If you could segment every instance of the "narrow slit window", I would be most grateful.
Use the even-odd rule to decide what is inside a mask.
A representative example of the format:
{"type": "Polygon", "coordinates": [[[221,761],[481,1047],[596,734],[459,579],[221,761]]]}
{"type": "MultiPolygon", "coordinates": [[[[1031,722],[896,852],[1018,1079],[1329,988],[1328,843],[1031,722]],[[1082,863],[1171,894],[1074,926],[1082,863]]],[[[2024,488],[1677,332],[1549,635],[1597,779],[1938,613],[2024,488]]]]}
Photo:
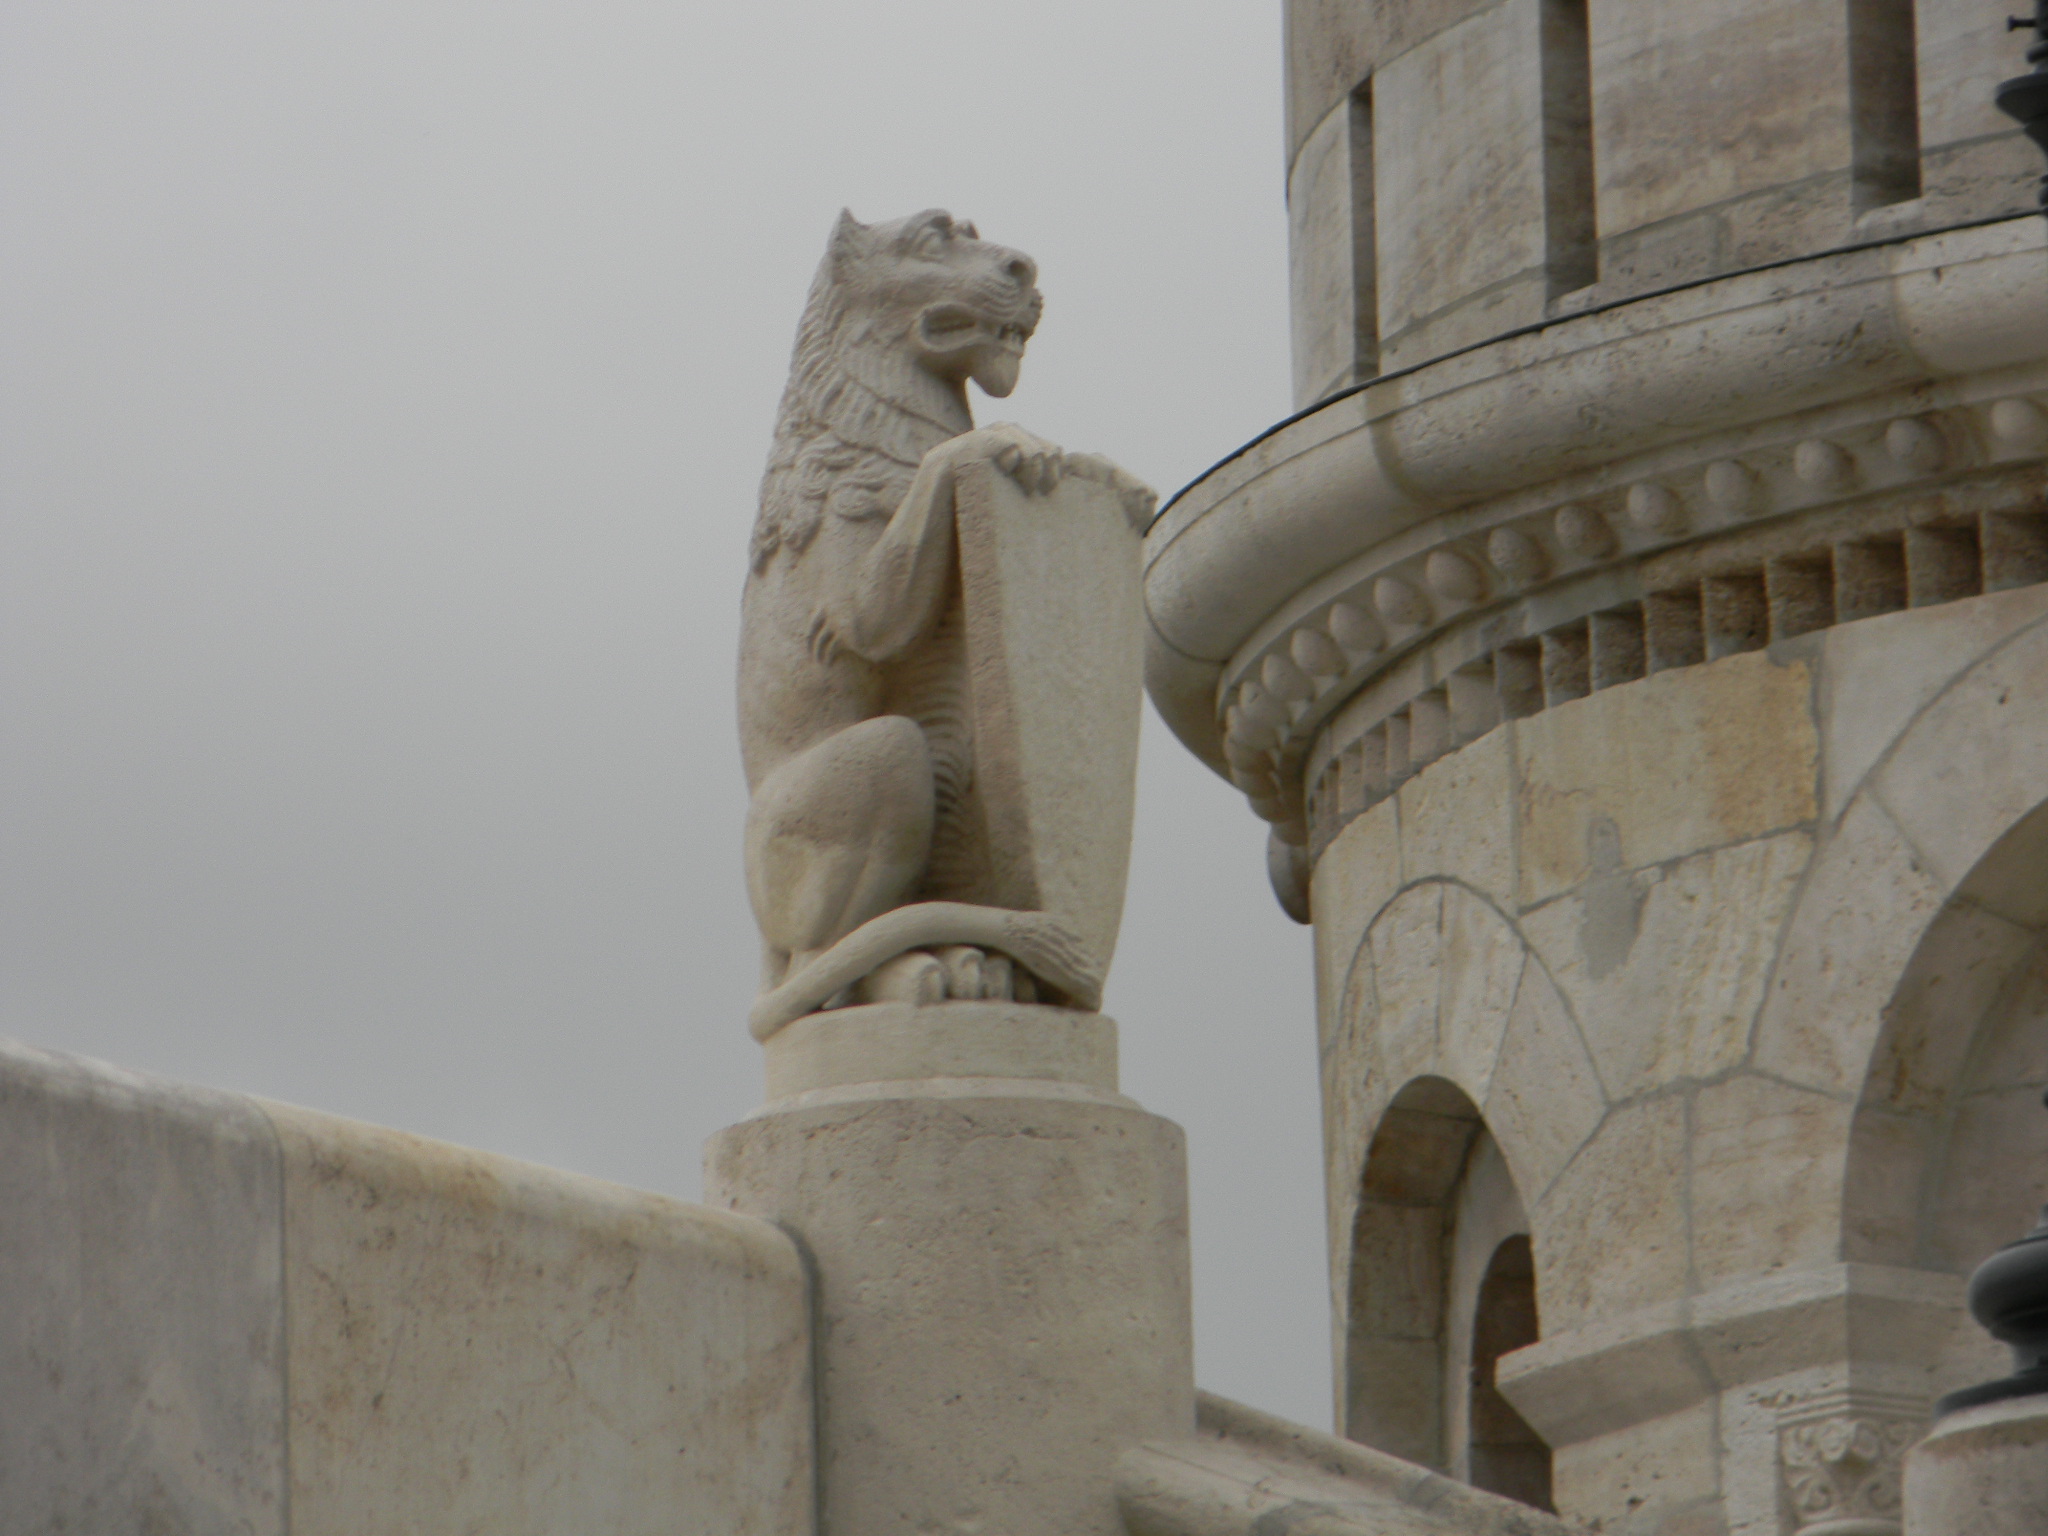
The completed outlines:
{"type": "Polygon", "coordinates": [[[1352,92],[1349,101],[1348,163],[1350,180],[1351,248],[1355,372],[1359,379],[1371,378],[1379,372],[1379,346],[1372,83],[1369,77],[1352,92]]]}
{"type": "Polygon", "coordinates": [[[1852,203],[1855,213],[1915,199],[1922,194],[1915,0],[1847,0],[1852,203]]]}
{"type": "Polygon", "coordinates": [[[1493,1254],[1480,1288],[1472,1342],[1469,1453],[1472,1485],[1544,1510],[1554,1510],[1551,1449],[1496,1387],[1497,1364],[1502,1355],[1538,1341],[1539,1333],[1533,1255],[1529,1236],[1508,1237],[1493,1254]]]}
{"type": "Polygon", "coordinates": [[[1540,27],[1545,255],[1548,296],[1554,298],[1593,283],[1598,275],[1598,242],[1594,172],[1590,40],[1587,0],[1540,0],[1540,27]]]}

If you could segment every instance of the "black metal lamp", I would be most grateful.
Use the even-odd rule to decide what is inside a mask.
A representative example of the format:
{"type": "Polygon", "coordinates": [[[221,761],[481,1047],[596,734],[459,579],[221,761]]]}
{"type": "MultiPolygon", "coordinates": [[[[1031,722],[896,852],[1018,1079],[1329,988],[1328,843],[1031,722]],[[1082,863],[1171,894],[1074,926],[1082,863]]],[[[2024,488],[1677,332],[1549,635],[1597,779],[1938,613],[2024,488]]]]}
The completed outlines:
{"type": "Polygon", "coordinates": [[[2042,1218],[2032,1232],[1997,1251],[1973,1272],[1967,1292],[1972,1315],[1994,1337],[2014,1348],[2015,1372],[2009,1376],[1948,1394],[1936,1404],[1936,1416],[1991,1402],[2048,1393],[2048,1208],[2044,1208],[2042,1218]]]}
{"type": "MultiPolygon", "coordinates": [[[[1995,89],[1994,102],[1999,109],[2019,122],[2029,138],[2048,155],[2048,0],[2036,0],[2034,17],[2009,17],[2009,29],[2032,29],[2036,38],[2025,55],[2034,68],[2031,73],[2004,81],[1995,89]]],[[[2048,176],[2043,176],[2039,196],[2043,212],[2048,214],[2048,176]]]]}

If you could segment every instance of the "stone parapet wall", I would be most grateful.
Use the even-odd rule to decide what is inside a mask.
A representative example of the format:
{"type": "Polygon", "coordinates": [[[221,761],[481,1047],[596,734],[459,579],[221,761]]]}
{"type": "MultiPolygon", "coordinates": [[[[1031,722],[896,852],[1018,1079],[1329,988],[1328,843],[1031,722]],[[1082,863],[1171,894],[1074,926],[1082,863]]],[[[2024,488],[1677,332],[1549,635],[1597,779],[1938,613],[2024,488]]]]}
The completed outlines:
{"type": "Polygon", "coordinates": [[[0,1522],[8,1531],[153,1532],[262,1536],[557,1531],[795,1536],[812,1530],[812,1410],[807,1287],[795,1246],[770,1224],[282,1105],[170,1083],[21,1045],[0,1045],[0,1522]]]}
{"type": "Polygon", "coordinates": [[[2047,1195],[2048,1125],[2038,1107],[2048,1063],[2048,584],[1843,622],[1754,650],[1625,682],[1495,727],[1423,768],[1334,834],[1313,877],[1340,1425],[1358,1439],[1446,1465],[1471,1302],[1451,1272],[1481,1167],[1480,1147],[1496,1146],[1533,1239],[1540,1340],[1501,1359],[1499,1381],[1553,1454],[1559,1512],[1628,1533],[1723,1531],[1788,1536],[1827,1519],[1897,1520],[1899,1461],[1940,1393],[2002,1372],[2001,1354],[1961,1309],[1963,1276],[2047,1195]]]}
{"type": "Polygon", "coordinates": [[[1288,184],[1292,240],[1297,404],[1534,323],[1682,284],[1867,242],[1977,222],[2027,210],[2038,157],[1990,101],[1994,84],[2024,67],[1997,10],[1919,0],[1572,0],[1292,0],[1287,9],[1288,184]]]}

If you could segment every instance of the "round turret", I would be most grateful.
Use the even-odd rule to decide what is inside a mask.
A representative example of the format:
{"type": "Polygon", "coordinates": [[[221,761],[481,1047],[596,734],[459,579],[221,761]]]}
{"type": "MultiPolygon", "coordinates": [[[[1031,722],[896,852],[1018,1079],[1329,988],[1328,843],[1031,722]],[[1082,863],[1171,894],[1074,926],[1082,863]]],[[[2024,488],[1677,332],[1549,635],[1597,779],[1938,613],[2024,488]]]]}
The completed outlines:
{"type": "Polygon", "coordinates": [[[1270,876],[1285,907],[1315,927],[1340,1430],[1360,1441],[1628,1533],[1897,1529],[1900,1459],[1941,1395],[2001,1369],[1962,1307],[1967,1272],[2048,1189],[2040,1024],[2048,1003],[2048,413],[2048,224],[2033,209],[2040,157],[1993,98],[2022,60],[1997,8],[1808,0],[1296,0],[1289,6],[1287,171],[1297,410],[1169,503],[1148,536],[1149,688],[1170,725],[1271,827],[1270,876]]]}

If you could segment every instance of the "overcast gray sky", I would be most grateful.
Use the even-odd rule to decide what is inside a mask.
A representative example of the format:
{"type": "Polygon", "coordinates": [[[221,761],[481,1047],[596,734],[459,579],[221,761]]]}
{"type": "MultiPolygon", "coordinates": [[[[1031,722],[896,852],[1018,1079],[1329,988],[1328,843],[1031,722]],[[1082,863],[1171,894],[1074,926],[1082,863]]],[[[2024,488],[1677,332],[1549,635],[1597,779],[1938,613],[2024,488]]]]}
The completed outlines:
{"type": "MultiPolygon", "coordinates": [[[[185,1078],[286,1099],[696,1199],[702,1139],[759,1101],[759,1054],[742,1027],[756,962],[737,860],[743,802],[731,700],[737,601],[761,464],[805,286],[839,206],[872,220],[943,205],[1040,260],[1048,312],[1015,397],[982,413],[1115,458],[1168,492],[1287,410],[1278,6],[1244,3],[627,0],[12,0],[0,14],[0,1033],[185,1078]]],[[[1207,1386],[1320,1425],[1330,1418],[1309,946],[1264,888],[1261,826],[1149,719],[1128,917],[1107,1007],[1122,1022],[1125,1090],[1189,1130],[1200,1374],[1207,1386]]]]}

